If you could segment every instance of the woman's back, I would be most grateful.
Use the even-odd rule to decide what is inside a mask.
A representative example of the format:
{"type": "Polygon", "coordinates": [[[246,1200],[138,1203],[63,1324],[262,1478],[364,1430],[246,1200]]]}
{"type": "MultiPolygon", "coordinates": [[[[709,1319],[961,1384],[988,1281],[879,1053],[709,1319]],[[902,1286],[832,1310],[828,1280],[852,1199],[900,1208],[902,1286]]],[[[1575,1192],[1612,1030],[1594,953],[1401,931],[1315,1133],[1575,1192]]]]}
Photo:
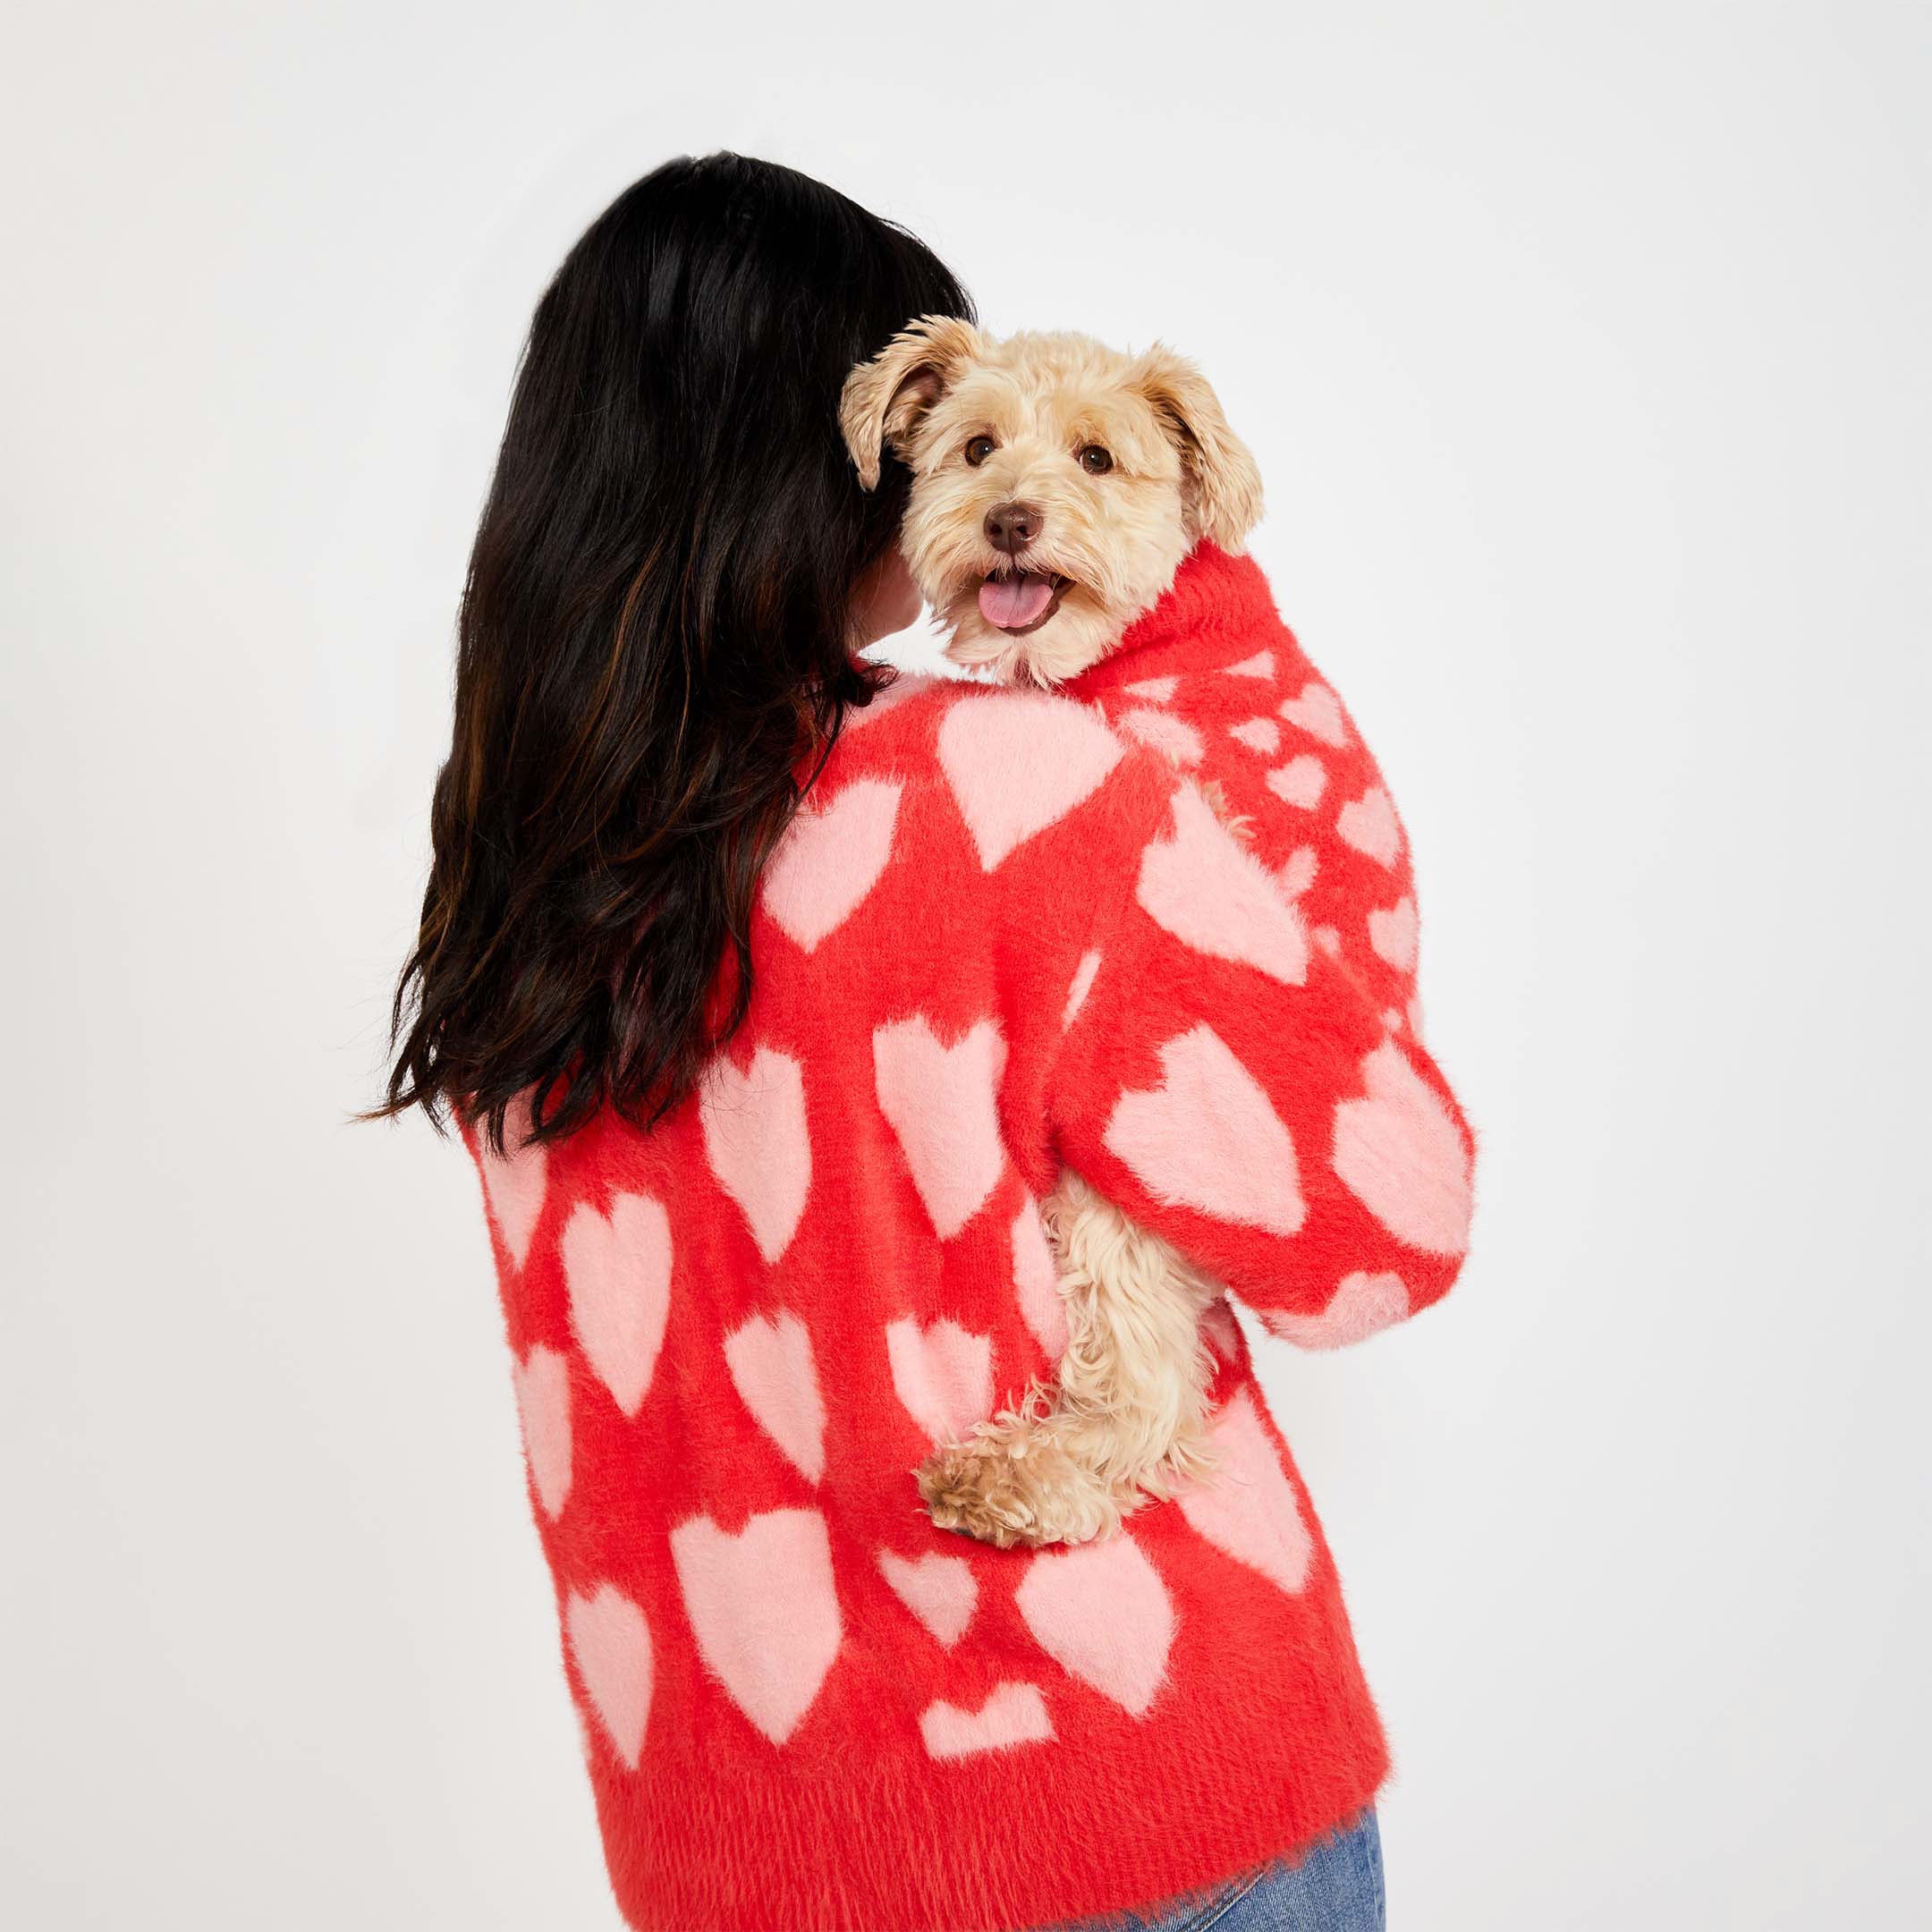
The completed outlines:
{"type": "MultiPolygon", "coordinates": [[[[748,1017],[697,1092],[648,1133],[607,1110],[566,1140],[497,1157],[479,1147],[540,1528],[553,1570],[614,1885],[635,1924],[683,1928],[1020,1925],[1077,1917],[1188,1891],[1308,1841],[1371,1801],[1386,1761],[1326,1547],[1230,1321],[1214,1324],[1224,1479],[1210,1490],[1135,1514],[1120,1538],[1066,1552],[999,1552],[936,1531],[920,1511],[911,1472],[932,1447],[1047,1375],[1064,1332],[1037,1203],[1064,1160],[1260,1307],[1313,1314],[1335,1293],[1337,1268],[1398,1271],[1416,1308],[1447,1288],[1457,1256],[1404,1246],[1327,1164],[1336,1106],[1364,1104],[1363,1062],[1390,1050],[1382,1019],[1318,948],[1301,968],[1198,951],[1138,902],[1142,854],[1175,840],[1174,775],[1075,704],[1045,697],[906,684],[850,720],[801,817],[765,871],[750,937],[756,976],[748,1017]]],[[[1463,1160],[1462,1131],[1433,1068],[1412,1043],[1399,1046],[1403,1107],[1451,1131],[1391,1137],[1393,1161],[1463,1160]]],[[[1440,1192],[1444,1176],[1417,1170],[1392,1182],[1440,1192]]]]}

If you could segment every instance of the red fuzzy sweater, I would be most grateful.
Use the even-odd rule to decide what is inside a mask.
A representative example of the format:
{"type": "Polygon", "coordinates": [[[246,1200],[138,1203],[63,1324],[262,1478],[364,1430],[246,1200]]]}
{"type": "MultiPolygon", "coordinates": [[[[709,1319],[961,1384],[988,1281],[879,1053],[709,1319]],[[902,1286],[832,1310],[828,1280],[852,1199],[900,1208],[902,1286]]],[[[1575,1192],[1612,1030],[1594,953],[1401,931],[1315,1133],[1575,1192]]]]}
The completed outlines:
{"type": "Polygon", "coordinates": [[[544,1539],[615,1894],[631,1924],[660,1931],[1029,1927],[1150,1902],[1212,1882],[1307,1842],[1372,1801],[1387,1762],[1325,1540],[1231,1319],[1213,1318],[1224,1471],[1212,1487],[1135,1514],[1120,1538],[1064,1552],[999,1552],[934,1530],[919,1510],[911,1472],[932,1445],[1046,1375],[1065,1331],[1036,1208],[1063,1161],[1208,1267],[1279,1334],[1317,1345],[1357,1338],[1441,1296],[1466,1245],[1467,1131],[1414,1030],[1414,912],[1401,827],[1366,750],[1279,620],[1255,566],[1205,550],[1072,699],[909,680],[851,723],[765,879],[752,938],[758,981],[749,1020],[699,1095],[648,1135],[607,1115],[562,1145],[481,1159],[540,1536],[544,1539]],[[1225,830],[1193,781],[1255,821],[1245,844],[1225,830]]]}

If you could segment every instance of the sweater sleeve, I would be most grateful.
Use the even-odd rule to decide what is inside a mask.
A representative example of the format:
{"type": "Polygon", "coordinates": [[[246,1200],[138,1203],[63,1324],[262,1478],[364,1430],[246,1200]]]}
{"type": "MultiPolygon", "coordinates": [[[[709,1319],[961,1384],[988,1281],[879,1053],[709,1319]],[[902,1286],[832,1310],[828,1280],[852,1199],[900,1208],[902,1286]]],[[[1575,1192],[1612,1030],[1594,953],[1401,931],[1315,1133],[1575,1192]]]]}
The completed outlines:
{"type": "Polygon", "coordinates": [[[1310,1347],[1357,1340],[1438,1300],[1451,1286],[1466,1248],[1470,1204],[1470,1136],[1456,1102],[1429,1055],[1364,976],[1314,938],[1296,902],[1219,821],[1199,789],[1165,775],[1140,787],[1123,894],[1098,922],[1080,977],[1085,985],[1046,1079],[1049,1126],[1063,1161],[1253,1309],[1273,1332],[1310,1347]]]}

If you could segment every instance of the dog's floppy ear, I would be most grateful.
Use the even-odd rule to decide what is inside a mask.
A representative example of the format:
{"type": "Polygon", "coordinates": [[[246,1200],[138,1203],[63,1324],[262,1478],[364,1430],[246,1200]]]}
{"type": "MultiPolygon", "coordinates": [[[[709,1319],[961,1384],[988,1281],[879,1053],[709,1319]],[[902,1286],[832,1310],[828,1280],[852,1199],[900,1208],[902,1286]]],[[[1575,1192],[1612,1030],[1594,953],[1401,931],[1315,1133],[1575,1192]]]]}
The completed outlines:
{"type": "Polygon", "coordinates": [[[862,486],[868,492],[877,486],[884,447],[898,445],[981,349],[980,334],[971,324],[954,318],[930,315],[915,318],[874,359],[853,369],[843,386],[839,414],[842,430],[862,486]]]}
{"type": "Polygon", "coordinates": [[[1157,343],[1134,362],[1128,379],[1154,408],[1181,454],[1186,478],[1190,519],[1194,533],[1232,554],[1239,554],[1245,538],[1263,514],[1262,480],[1251,453],[1232,428],[1212,386],[1194,364],[1157,343]]]}

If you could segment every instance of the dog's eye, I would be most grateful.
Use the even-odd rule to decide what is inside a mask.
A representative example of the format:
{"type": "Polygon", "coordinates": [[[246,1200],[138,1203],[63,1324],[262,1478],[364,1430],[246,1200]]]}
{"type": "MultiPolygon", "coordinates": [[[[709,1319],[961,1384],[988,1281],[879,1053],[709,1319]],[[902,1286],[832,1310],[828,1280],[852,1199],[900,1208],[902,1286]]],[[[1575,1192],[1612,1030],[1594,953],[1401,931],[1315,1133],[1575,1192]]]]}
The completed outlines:
{"type": "Polygon", "coordinates": [[[1079,461],[1087,472],[1095,476],[1106,474],[1114,468],[1114,460],[1108,451],[1099,445],[1087,445],[1079,452],[1079,461]]]}
{"type": "Polygon", "coordinates": [[[965,460],[969,466],[975,467],[980,466],[997,446],[994,439],[985,435],[979,435],[969,440],[963,451],[965,460]]]}

